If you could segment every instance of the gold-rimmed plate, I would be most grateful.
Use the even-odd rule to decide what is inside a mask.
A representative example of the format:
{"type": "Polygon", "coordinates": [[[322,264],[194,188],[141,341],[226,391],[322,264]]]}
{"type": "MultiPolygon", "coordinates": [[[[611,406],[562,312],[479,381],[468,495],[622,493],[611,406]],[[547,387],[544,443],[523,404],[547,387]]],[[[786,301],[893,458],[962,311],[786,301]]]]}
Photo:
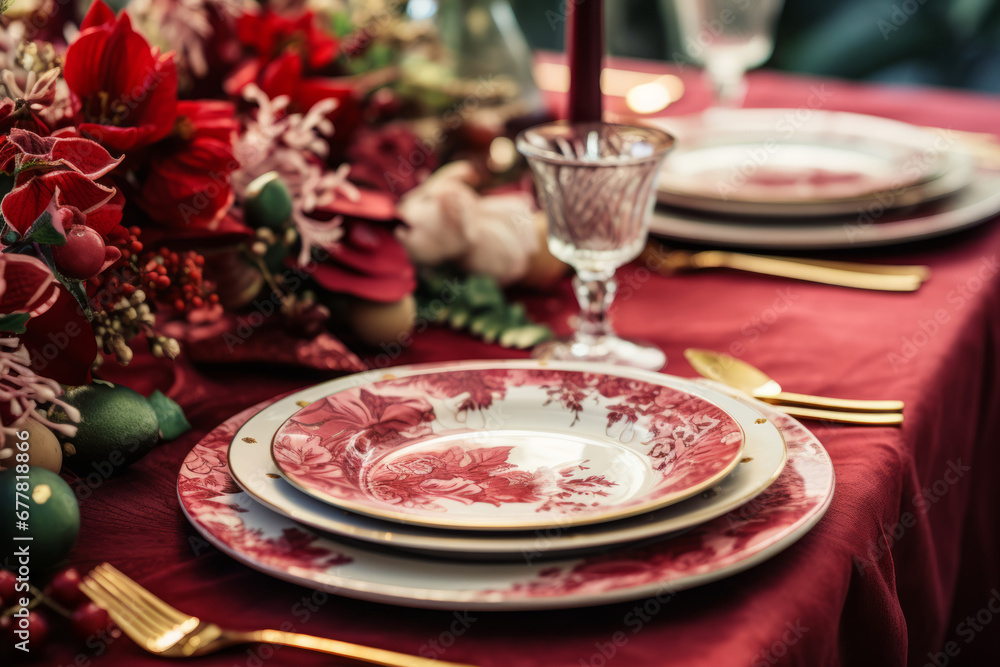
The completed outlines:
{"type": "Polygon", "coordinates": [[[737,465],[745,440],[742,426],[724,409],[701,393],[627,376],[616,368],[582,364],[472,362],[428,367],[420,374],[372,382],[326,396],[295,413],[274,435],[271,455],[282,476],[302,491],[333,506],[390,521],[457,530],[528,530],[586,525],[633,516],[679,502],[717,483],[737,465]]]}
{"type": "Polygon", "coordinates": [[[874,206],[880,211],[911,206],[951,195],[968,185],[975,175],[975,160],[958,149],[958,140],[945,134],[894,120],[860,114],[812,109],[713,109],[698,115],[660,119],[655,122],[678,137],[678,147],[666,160],[658,182],[657,200],[662,204],[706,213],[739,216],[764,216],[777,219],[856,214],[874,206]]]}
{"type": "MultiPolygon", "coordinates": [[[[477,533],[441,530],[386,521],[338,509],[301,492],[280,476],[266,444],[280,426],[305,403],[357,386],[358,380],[349,376],[283,398],[251,418],[236,434],[228,448],[229,466],[234,479],[254,500],[292,519],[326,532],[366,542],[422,552],[437,556],[500,560],[544,558],[591,551],[612,545],[651,539],[690,528],[728,512],[748,502],[768,487],[782,470],[785,462],[785,446],[780,432],[769,419],[760,424],[761,413],[721,393],[713,398],[744,427],[747,437],[740,461],[734,470],[715,486],[687,500],[661,509],[613,522],[543,531],[477,533]]],[[[647,374],[654,380],[685,388],[692,385],[687,381],[668,376],[647,374]]],[[[422,366],[393,368],[393,374],[399,377],[422,373],[422,366]]]]}

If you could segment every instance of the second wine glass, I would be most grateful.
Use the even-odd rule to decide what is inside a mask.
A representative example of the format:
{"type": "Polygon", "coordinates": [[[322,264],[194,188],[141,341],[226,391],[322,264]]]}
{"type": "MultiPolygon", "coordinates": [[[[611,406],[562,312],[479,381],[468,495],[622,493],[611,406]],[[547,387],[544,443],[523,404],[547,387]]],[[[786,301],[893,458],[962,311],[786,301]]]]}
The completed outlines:
{"type": "Polygon", "coordinates": [[[746,92],[745,75],[747,71],[763,64],[772,54],[775,25],[784,0],[662,0],[672,6],[684,51],[691,60],[702,65],[714,89],[718,105],[724,107],[740,107],[746,92]]]}

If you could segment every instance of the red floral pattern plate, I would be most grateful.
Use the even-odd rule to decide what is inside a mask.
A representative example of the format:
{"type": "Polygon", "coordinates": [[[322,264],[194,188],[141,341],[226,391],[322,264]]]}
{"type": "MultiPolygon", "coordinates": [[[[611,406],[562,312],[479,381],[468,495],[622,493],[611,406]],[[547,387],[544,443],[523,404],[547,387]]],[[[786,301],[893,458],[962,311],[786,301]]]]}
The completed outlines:
{"type": "MultiPolygon", "coordinates": [[[[443,530],[386,521],[338,509],[299,491],[280,476],[266,445],[278,428],[303,405],[359,385],[357,377],[344,377],[291,394],[268,406],[243,425],[233,439],[227,453],[232,478],[256,501],[277,512],[309,526],[335,535],[439,556],[499,560],[522,560],[528,556],[551,558],[578,555],[622,543],[653,539],[703,523],[739,507],[767,488],[777,477],[785,465],[785,444],[777,427],[750,407],[729,396],[718,394],[709,397],[736,419],[746,434],[746,443],[738,467],[716,485],[683,502],[621,520],[558,530],[469,532],[443,530]]],[[[396,378],[427,373],[426,364],[393,368],[396,378]]],[[[667,386],[687,387],[690,382],[659,374],[656,381],[667,386]]],[[[384,373],[375,370],[362,376],[377,382],[384,373]]],[[[628,369],[617,368],[616,373],[630,373],[628,369]]]]}
{"type": "Polygon", "coordinates": [[[823,516],[833,497],[834,473],[829,456],[815,437],[798,422],[754,401],[753,406],[782,429],[788,448],[788,463],[777,481],[751,502],[734,511],[692,529],[675,538],[648,546],[613,549],[592,557],[533,563],[507,564],[439,561],[359,547],[324,536],[256,503],[233,482],[226,460],[226,450],[234,434],[263,404],[238,414],[207,435],[186,457],[177,481],[181,507],[198,532],[229,556],[264,573],[293,583],[364,600],[427,608],[475,610],[513,610],[578,607],[619,602],[694,587],[738,573],[771,558],[804,536],[823,516]]]}
{"type": "Polygon", "coordinates": [[[272,457],[284,477],[303,491],[334,506],[383,519],[434,527],[467,530],[526,530],[591,524],[639,514],[683,500],[718,482],[738,464],[745,438],[741,425],[713,401],[684,389],[615,374],[528,363],[528,367],[474,363],[429,367],[424,373],[370,382],[329,395],[300,410],[279,428],[272,443],[272,457]]]}

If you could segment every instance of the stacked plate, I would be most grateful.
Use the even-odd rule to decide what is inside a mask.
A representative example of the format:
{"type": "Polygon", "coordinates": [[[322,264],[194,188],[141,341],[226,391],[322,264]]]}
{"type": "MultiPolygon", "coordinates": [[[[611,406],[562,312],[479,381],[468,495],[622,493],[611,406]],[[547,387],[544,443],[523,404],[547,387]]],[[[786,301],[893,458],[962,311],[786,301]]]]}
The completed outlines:
{"type": "Polygon", "coordinates": [[[977,166],[957,132],[934,130],[874,116],[804,108],[800,109],[713,109],[695,116],[662,119],[656,122],[677,137],[677,149],[667,158],[658,185],[659,210],[652,216],[651,231],[676,240],[732,246],[789,249],[827,249],[888,244],[940,235],[979,223],[1000,212],[1000,174],[977,166]]]}
{"type": "Polygon", "coordinates": [[[410,366],[350,376],[307,389],[232,418],[200,442],[186,459],[178,480],[180,505],[204,537],[238,560],[278,578],[348,596],[410,606],[465,609],[521,609],[583,606],[657,595],[719,579],[757,564],[792,544],[820,519],[832,499],[834,470],[820,443],[796,421],[752,400],[715,386],[617,366],[525,361],[486,361],[410,366]]]}

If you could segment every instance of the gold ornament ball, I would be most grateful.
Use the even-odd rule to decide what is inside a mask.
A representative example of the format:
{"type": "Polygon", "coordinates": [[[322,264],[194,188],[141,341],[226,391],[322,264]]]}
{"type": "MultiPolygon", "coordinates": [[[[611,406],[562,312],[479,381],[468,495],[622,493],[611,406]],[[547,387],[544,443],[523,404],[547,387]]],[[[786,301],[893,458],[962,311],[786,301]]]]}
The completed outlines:
{"type": "Polygon", "coordinates": [[[520,286],[540,290],[547,290],[552,288],[561,281],[570,267],[551,254],[548,247],[547,217],[544,211],[538,211],[535,216],[535,226],[538,239],[538,249],[529,259],[528,272],[516,283],[520,286]]]}
{"type": "MultiPolygon", "coordinates": [[[[28,454],[28,465],[42,468],[58,474],[62,468],[63,455],[61,445],[53,432],[43,424],[33,419],[29,419],[24,425],[18,428],[18,432],[27,430],[28,454]]],[[[16,445],[22,440],[13,434],[8,434],[5,447],[14,450],[14,455],[0,460],[0,470],[12,468],[17,464],[15,455],[18,451],[16,445]]]]}
{"type": "Polygon", "coordinates": [[[413,329],[416,316],[416,304],[413,295],[408,295],[399,301],[388,303],[365,301],[356,301],[350,306],[349,313],[350,324],[356,335],[367,344],[375,346],[382,344],[397,343],[413,329]]]}

